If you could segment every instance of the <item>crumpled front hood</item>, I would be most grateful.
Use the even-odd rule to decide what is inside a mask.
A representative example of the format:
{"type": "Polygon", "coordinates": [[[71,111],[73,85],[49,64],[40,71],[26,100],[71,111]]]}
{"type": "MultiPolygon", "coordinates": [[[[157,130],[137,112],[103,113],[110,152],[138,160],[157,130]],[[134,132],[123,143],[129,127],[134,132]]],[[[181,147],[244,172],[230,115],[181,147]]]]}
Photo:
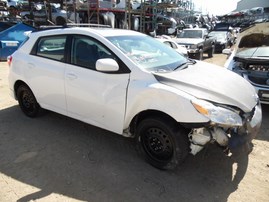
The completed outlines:
{"type": "Polygon", "coordinates": [[[155,77],[159,82],[173,87],[183,91],[196,97],[202,99],[217,103],[233,106],[235,106],[246,112],[250,112],[257,103],[257,99],[255,90],[253,86],[248,82],[240,76],[224,68],[218,66],[203,62],[198,62],[194,65],[189,65],[188,68],[167,73],[154,73],[155,77]]]}
{"type": "Polygon", "coordinates": [[[198,44],[203,42],[203,39],[197,38],[176,38],[175,41],[179,44],[198,44]]]}

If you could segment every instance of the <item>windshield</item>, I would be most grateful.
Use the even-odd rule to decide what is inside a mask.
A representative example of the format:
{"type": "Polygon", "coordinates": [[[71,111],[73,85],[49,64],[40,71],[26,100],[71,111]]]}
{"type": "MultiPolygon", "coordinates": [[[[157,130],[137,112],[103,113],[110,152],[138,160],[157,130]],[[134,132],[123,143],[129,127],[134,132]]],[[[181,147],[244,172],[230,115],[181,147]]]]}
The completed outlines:
{"type": "Polygon", "coordinates": [[[178,37],[179,38],[202,38],[202,32],[201,30],[197,30],[193,29],[194,30],[184,30],[181,32],[180,33],[178,37]]]}
{"type": "Polygon", "coordinates": [[[208,36],[211,37],[216,37],[217,41],[224,41],[226,38],[226,32],[210,32],[208,36]]]}
{"type": "Polygon", "coordinates": [[[155,39],[149,36],[114,36],[112,37],[107,37],[108,41],[109,40],[127,56],[140,67],[148,71],[163,72],[172,71],[188,61],[187,58],[184,57],[171,48],[155,39]]]}

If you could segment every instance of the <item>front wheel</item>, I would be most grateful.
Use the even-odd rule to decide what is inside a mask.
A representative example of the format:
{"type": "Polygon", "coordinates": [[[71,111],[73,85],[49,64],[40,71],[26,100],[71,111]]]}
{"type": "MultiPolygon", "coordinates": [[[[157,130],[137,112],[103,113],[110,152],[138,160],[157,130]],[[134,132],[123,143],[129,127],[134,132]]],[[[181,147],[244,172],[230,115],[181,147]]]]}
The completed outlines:
{"type": "Polygon", "coordinates": [[[137,135],[136,137],[138,150],[150,164],[159,169],[165,170],[169,169],[173,169],[184,161],[188,153],[188,149],[189,143],[188,144],[187,134],[175,123],[173,121],[162,118],[148,118],[140,122],[137,129],[137,135]]]}
{"type": "Polygon", "coordinates": [[[215,51],[215,46],[213,44],[212,46],[208,52],[208,57],[211,58],[212,58],[215,51]]]}
{"type": "Polygon", "coordinates": [[[30,89],[30,88],[25,85],[22,85],[18,87],[17,92],[17,97],[19,104],[19,105],[21,109],[24,113],[27,116],[32,117],[36,117],[38,114],[40,110],[40,107],[34,95],[30,89]]]}
{"type": "Polygon", "coordinates": [[[199,51],[196,55],[195,59],[199,60],[203,60],[203,49],[199,49],[199,51]]]}

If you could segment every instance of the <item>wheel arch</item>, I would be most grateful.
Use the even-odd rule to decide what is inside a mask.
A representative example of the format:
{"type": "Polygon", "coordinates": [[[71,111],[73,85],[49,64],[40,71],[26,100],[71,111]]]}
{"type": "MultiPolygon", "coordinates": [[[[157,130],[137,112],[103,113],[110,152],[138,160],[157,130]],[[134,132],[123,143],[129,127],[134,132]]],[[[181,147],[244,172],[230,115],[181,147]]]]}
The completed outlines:
{"type": "Polygon", "coordinates": [[[135,138],[137,145],[137,150],[144,158],[148,162],[153,166],[159,169],[164,170],[169,170],[173,169],[179,165],[184,162],[189,152],[189,148],[188,131],[177,122],[171,117],[165,113],[158,111],[152,110],[148,110],[140,113],[135,126],[138,125],[137,130],[135,134],[135,138]]]}
{"type": "Polygon", "coordinates": [[[174,124],[178,125],[178,127],[184,127],[179,123],[174,119],[174,118],[167,114],[161,111],[155,110],[145,110],[143,111],[142,111],[136,115],[135,115],[131,121],[129,126],[131,134],[134,136],[136,135],[136,131],[137,127],[141,121],[149,117],[158,117],[170,122],[174,124]]]}
{"type": "Polygon", "coordinates": [[[204,52],[204,46],[203,45],[199,45],[198,48],[199,50],[203,50],[204,52]]]}
{"type": "Polygon", "coordinates": [[[17,100],[17,91],[19,87],[19,86],[24,85],[26,86],[32,91],[30,87],[23,81],[21,80],[17,80],[14,85],[14,95],[17,100]]]}

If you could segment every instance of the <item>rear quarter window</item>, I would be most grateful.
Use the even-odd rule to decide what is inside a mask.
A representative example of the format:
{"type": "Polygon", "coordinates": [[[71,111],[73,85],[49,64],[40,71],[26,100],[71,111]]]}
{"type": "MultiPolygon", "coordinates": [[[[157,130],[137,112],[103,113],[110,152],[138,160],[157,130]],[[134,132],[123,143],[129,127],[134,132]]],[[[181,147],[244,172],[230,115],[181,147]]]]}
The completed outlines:
{"type": "Polygon", "coordinates": [[[43,37],[38,40],[36,45],[35,46],[35,50],[32,54],[43,57],[59,61],[63,61],[64,59],[65,48],[66,40],[66,36],[50,36],[46,37],[43,37]]]}

